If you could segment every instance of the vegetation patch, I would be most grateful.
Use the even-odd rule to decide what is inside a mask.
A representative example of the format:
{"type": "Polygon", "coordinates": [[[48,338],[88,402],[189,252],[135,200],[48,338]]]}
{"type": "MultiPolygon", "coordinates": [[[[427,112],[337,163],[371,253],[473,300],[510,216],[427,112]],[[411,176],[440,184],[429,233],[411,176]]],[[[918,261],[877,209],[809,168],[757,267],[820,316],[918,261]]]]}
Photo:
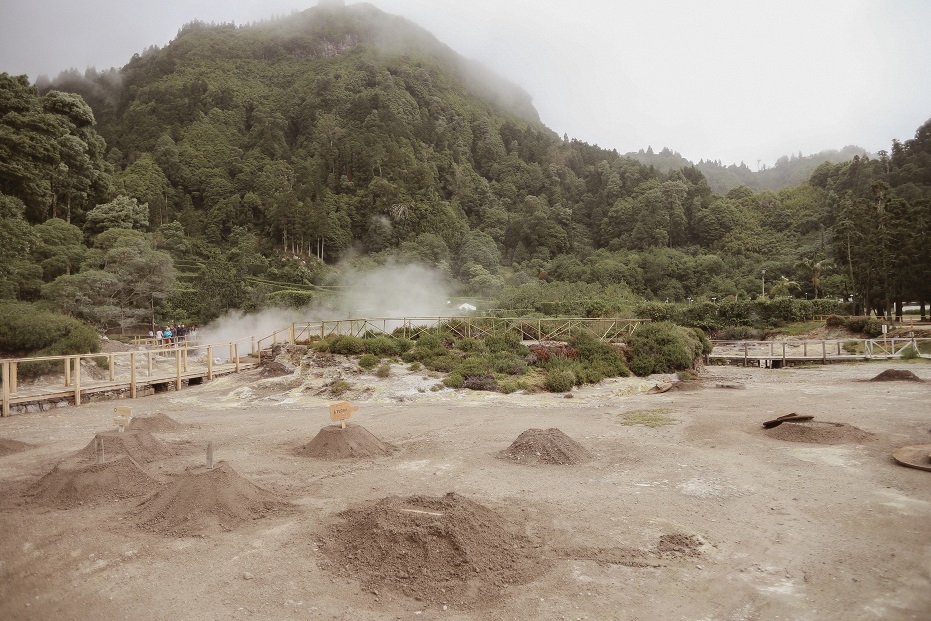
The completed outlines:
{"type": "Polygon", "coordinates": [[[621,425],[638,425],[650,427],[657,427],[678,424],[679,421],[669,416],[672,410],[665,408],[648,409],[636,410],[622,415],[621,425]]]}

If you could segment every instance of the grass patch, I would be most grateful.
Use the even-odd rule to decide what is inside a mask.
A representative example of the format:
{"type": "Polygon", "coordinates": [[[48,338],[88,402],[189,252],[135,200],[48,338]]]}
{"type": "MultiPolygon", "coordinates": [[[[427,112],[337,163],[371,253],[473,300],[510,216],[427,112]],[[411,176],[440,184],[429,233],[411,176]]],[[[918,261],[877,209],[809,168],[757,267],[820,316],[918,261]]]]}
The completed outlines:
{"type": "Polygon", "coordinates": [[[668,415],[673,410],[665,408],[656,408],[652,409],[637,410],[622,415],[623,419],[619,422],[624,425],[640,425],[650,427],[657,427],[676,424],[680,422],[668,415]]]}
{"type": "Polygon", "coordinates": [[[779,328],[775,332],[789,336],[799,336],[807,334],[825,325],[823,322],[817,321],[811,322],[801,322],[788,324],[779,328]]]}

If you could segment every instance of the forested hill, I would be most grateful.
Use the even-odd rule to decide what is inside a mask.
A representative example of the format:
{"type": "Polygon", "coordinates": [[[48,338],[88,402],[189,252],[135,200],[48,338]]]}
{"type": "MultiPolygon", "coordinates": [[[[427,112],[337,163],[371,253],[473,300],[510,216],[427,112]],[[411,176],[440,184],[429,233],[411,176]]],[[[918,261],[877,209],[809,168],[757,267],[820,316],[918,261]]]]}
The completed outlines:
{"type": "Polygon", "coordinates": [[[930,278],[898,278],[889,270],[909,264],[912,273],[926,274],[931,182],[927,179],[928,125],[887,155],[818,166],[811,183],[757,193],[746,186],[716,194],[697,167],[664,170],[552,132],[538,118],[526,93],[463,59],[419,27],[367,5],[325,5],[282,19],[247,26],[187,24],[165,48],[145,50],[120,70],[65,74],[36,90],[25,78],[0,74],[0,298],[38,301],[108,328],[155,316],[202,324],[229,310],[320,301],[347,261],[363,268],[390,262],[427,264],[445,275],[459,293],[506,307],[586,316],[630,311],[640,301],[745,300],[750,296],[854,296],[862,306],[931,298],[930,278]],[[883,222],[882,236],[868,234],[873,222],[883,222]]]}
{"type": "Polygon", "coordinates": [[[853,146],[847,146],[839,150],[828,150],[806,156],[801,154],[781,156],[773,166],[763,166],[754,171],[745,163],[725,165],[720,161],[701,160],[695,165],[680,154],[665,147],[657,153],[650,148],[636,152],[627,153],[625,157],[630,157],[663,173],[667,173],[684,168],[693,166],[703,174],[712,190],[722,194],[740,186],[744,186],[758,192],[769,190],[776,191],[806,183],[817,168],[825,162],[838,163],[852,160],[854,156],[866,157],[870,155],[864,148],[853,146]]]}

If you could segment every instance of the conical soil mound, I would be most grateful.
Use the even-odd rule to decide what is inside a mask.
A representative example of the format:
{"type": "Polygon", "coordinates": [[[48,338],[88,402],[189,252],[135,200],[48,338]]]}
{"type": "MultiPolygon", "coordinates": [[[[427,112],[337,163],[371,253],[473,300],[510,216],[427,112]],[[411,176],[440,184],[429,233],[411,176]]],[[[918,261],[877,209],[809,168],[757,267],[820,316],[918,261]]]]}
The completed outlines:
{"type": "Polygon", "coordinates": [[[182,425],[170,417],[161,412],[158,412],[153,415],[147,416],[133,417],[128,427],[129,430],[139,430],[154,433],[173,432],[182,429],[182,425]]]}
{"type": "Polygon", "coordinates": [[[158,485],[157,481],[144,472],[136,462],[125,454],[99,464],[95,463],[72,466],[60,464],[27,489],[27,494],[31,495],[34,502],[60,508],[71,508],[81,505],[92,505],[146,495],[152,492],[158,485]]]}
{"type": "Polygon", "coordinates": [[[87,446],[76,453],[72,458],[80,463],[92,462],[96,463],[96,443],[98,439],[103,442],[104,452],[106,459],[121,455],[129,456],[138,463],[146,464],[173,456],[174,452],[145,430],[127,430],[123,432],[113,431],[97,433],[94,439],[87,446]]]}
{"type": "Polygon", "coordinates": [[[241,476],[226,461],[220,461],[215,468],[198,467],[177,475],[159,492],[141,503],[136,511],[139,525],[146,529],[176,536],[189,536],[202,535],[233,530],[243,524],[291,506],[272,493],[257,486],[241,476]]]}
{"type": "Polygon", "coordinates": [[[520,434],[516,440],[506,449],[497,454],[498,458],[524,464],[542,465],[569,465],[582,463],[592,459],[591,453],[557,428],[543,429],[529,429],[520,434]]]}
{"type": "Polygon", "coordinates": [[[869,381],[913,381],[922,382],[921,378],[915,375],[912,371],[906,370],[889,369],[882,372],[869,381]]]}
{"type": "Polygon", "coordinates": [[[843,444],[860,444],[873,440],[876,436],[857,427],[844,423],[812,421],[804,422],[783,422],[779,426],[763,431],[769,437],[785,441],[828,445],[843,444]]]}
{"type": "Polygon", "coordinates": [[[0,438],[0,457],[2,457],[27,450],[33,447],[33,445],[23,442],[15,440],[3,438],[0,438]]]}
{"type": "Polygon", "coordinates": [[[467,606],[495,596],[507,585],[528,583],[541,575],[548,567],[539,550],[517,527],[490,509],[454,493],[440,497],[414,496],[405,498],[389,496],[373,505],[347,510],[339,514],[340,522],[329,527],[323,550],[334,571],[363,580],[367,588],[390,589],[421,600],[456,606],[467,606]]]}
{"type": "Polygon", "coordinates": [[[389,455],[395,448],[391,445],[383,442],[363,427],[356,425],[347,425],[345,429],[338,425],[330,425],[321,429],[311,441],[300,449],[301,455],[322,459],[332,459],[374,457],[389,455]]]}

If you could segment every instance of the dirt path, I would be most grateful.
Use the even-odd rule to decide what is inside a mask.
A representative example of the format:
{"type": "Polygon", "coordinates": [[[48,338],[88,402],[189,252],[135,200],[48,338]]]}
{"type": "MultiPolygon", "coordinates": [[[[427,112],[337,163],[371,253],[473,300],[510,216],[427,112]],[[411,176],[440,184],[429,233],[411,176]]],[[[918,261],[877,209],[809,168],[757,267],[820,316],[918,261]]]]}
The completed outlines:
{"type": "Polygon", "coordinates": [[[301,451],[329,421],[327,404],[339,400],[305,391],[297,375],[263,379],[257,372],[131,402],[137,415],[161,412],[181,426],[152,434],[169,449],[157,460],[136,463],[164,489],[204,464],[206,443],[239,477],[225,489],[256,485],[284,509],[250,514],[245,522],[222,519],[217,500],[194,509],[200,521],[196,536],[168,535],[143,527],[143,498],[114,498],[63,509],[33,499],[36,482],[111,426],[113,402],[0,419],[0,439],[26,443],[0,459],[0,619],[336,619],[355,620],[614,619],[931,619],[931,473],[895,465],[890,453],[902,445],[931,443],[931,365],[908,365],[924,382],[866,382],[890,365],[858,364],[800,369],[770,370],[711,367],[700,390],[645,394],[661,378],[617,380],[564,395],[510,395],[430,389],[437,380],[395,369],[390,379],[353,375],[359,409],[350,420],[397,449],[382,458],[313,459],[301,451]],[[497,457],[528,429],[558,429],[590,453],[591,459],[575,465],[517,463],[497,457]],[[842,443],[762,430],[761,422],[792,412],[815,415],[815,421],[844,423],[842,443]],[[367,548],[333,541],[342,531],[353,537],[345,517],[390,512],[370,522],[385,530],[367,548]],[[379,565],[357,554],[385,556],[379,565]],[[458,498],[454,512],[439,499],[458,498]],[[451,588],[433,589],[431,575],[451,588]],[[714,387],[743,384],[743,391],[714,387]]]}

